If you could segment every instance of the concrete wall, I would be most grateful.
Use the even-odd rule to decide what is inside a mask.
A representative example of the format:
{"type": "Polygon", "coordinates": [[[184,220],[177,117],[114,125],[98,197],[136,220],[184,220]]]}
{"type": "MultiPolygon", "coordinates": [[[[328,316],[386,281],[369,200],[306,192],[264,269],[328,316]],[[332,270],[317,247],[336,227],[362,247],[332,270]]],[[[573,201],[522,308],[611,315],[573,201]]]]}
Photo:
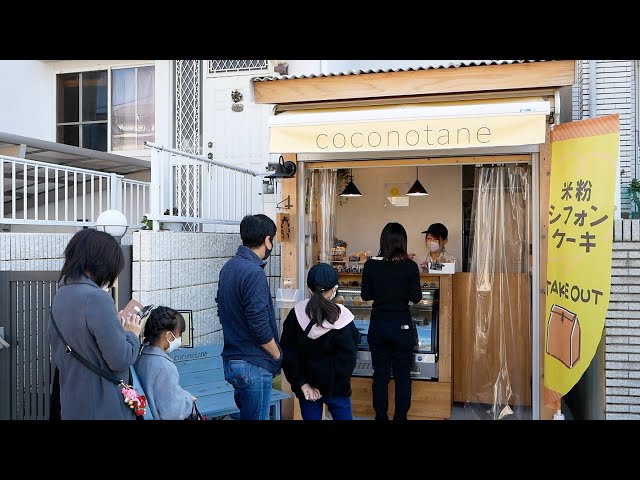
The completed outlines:
{"type": "MultiPolygon", "coordinates": [[[[133,233],[133,298],[144,304],[162,305],[181,310],[193,310],[194,345],[223,342],[223,336],[215,301],[218,286],[219,272],[226,261],[234,255],[241,241],[238,233],[188,233],[141,231],[133,233]]],[[[276,249],[265,269],[275,303],[275,292],[279,285],[280,257],[280,250],[276,243],[276,249]]]]}
{"type": "Polygon", "coordinates": [[[633,419],[640,420],[640,220],[616,220],[614,235],[611,298],[605,326],[606,390],[606,419],[633,419]]]}
{"type": "MultiPolygon", "coordinates": [[[[63,265],[64,249],[74,233],[0,233],[0,271],[60,271],[63,265]]],[[[130,245],[132,241],[131,234],[122,238],[122,245],[130,245]]]]}

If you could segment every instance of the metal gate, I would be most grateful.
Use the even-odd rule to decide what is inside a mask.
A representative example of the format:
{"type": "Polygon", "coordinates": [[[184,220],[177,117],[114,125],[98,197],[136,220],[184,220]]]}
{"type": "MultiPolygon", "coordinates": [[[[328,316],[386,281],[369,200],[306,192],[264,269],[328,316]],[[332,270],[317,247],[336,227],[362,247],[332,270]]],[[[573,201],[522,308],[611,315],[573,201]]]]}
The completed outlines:
{"type": "Polygon", "coordinates": [[[51,302],[57,290],[58,271],[22,272],[0,272],[0,328],[4,328],[4,338],[10,347],[0,348],[0,420],[8,419],[17,420],[43,420],[49,418],[49,408],[51,368],[51,361],[48,331],[48,324],[51,302]]]}

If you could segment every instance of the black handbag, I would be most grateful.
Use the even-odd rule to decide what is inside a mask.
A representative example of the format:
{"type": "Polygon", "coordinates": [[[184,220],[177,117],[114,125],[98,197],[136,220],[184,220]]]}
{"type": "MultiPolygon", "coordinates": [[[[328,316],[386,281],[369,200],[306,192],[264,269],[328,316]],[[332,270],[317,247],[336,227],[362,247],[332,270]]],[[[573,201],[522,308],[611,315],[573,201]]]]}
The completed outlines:
{"type": "Polygon", "coordinates": [[[207,420],[206,416],[202,415],[197,407],[195,400],[193,403],[192,410],[190,414],[185,420],[207,420]]]}

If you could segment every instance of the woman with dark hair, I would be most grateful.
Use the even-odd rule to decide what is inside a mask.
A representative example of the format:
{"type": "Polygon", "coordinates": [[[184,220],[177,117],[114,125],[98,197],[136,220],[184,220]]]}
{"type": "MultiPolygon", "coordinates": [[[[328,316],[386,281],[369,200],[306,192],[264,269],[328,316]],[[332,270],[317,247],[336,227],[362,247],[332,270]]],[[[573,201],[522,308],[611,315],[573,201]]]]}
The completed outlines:
{"type": "Polygon", "coordinates": [[[383,228],[380,238],[380,250],[377,257],[373,257],[365,263],[363,271],[361,296],[364,301],[373,300],[369,329],[367,337],[371,353],[373,372],[373,404],[376,420],[388,420],[388,387],[392,369],[395,383],[395,401],[394,420],[406,420],[411,402],[411,379],[410,374],[413,358],[412,353],[416,343],[417,331],[410,314],[409,302],[418,303],[422,298],[418,265],[409,259],[407,252],[407,232],[401,224],[393,222],[388,224],[383,228]]]}
{"type": "MultiPolygon", "coordinates": [[[[110,290],[124,267],[124,256],[119,244],[110,234],[92,229],[83,229],[75,234],[69,242],[64,252],[65,261],[60,275],[59,288],[52,303],[48,329],[53,362],[57,369],[54,375],[54,386],[59,382],[60,419],[104,419],[135,420],[134,412],[124,401],[121,387],[104,378],[79,359],[68,353],[67,346],[95,368],[111,373],[118,379],[129,382],[130,376],[129,367],[134,363],[140,348],[141,319],[137,314],[123,319],[117,312],[110,290]]],[[[58,412],[53,411],[50,418],[56,418],[58,412]]]]}
{"type": "Polygon", "coordinates": [[[310,268],[307,278],[307,285],[313,294],[311,298],[297,303],[285,319],[280,344],[283,351],[283,371],[299,401],[302,418],[306,420],[322,420],[323,404],[326,404],[334,420],[352,420],[351,398],[351,376],[355,367],[358,338],[358,332],[353,322],[354,315],[344,306],[330,301],[336,294],[338,283],[338,276],[336,270],[326,263],[319,263],[310,268]]]}
{"type": "Polygon", "coordinates": [[[187,418],[192,409],[195,398],[179,385],[179,373],[169,354],[181,345],[181,337],[186,327],[183,316],[175,310],[164,306],[158,306],[152,310],[145,324],[144,331],[144,343],[141,353],[134,366],[143,389],[147,397],[147,405],[154,419],[175,420],[182,420],[187,418]]]}

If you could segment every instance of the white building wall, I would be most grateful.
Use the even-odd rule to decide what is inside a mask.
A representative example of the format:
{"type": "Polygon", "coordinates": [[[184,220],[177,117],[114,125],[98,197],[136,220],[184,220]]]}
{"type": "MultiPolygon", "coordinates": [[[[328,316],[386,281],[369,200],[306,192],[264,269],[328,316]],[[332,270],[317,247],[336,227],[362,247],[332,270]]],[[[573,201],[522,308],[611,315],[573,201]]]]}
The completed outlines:
{"type": "MultiPolygon", "coordinates": [[[[11,60],[1,60],[0,65],[0,131],[55,142],[56,138],[56,74],[67,73],[148,65],[155,65],[156,91],[156,143],[167,145],[171,143],[173,104],[173,80],[170,60],[72,60],[43,62],[38,60],[17,61],[11,60]]],[[[132,152],[113,152],[120,155],[138,158],[147,158],[151,155],[148,150],[132,152]]]]}
{"type": "Polygon", "coordinates": [[[429,67],[436,67],[449,64],[451,62],[458,62],[463,60],[396,60],[370,60],[325,60],[326,70],[322,73],[349,71],[347,70],[390,69],[429,67]]]}
{"type": "MultiPolygon", "coordinates": [[[[615,113],[620,113],[620,151],[619,160],[620,178],[617,205],[619,204],[623,213],[631,208],[627,188],[632,178],[637,178],[640,174],[638,170],[636,102],[635,60],[595,60],[596,103],[595,116],[603,116],[615,113]]],[[[592,76],[589,60],[579,60],[577,66],[578,81],[573,88],[573,120],[585,119],[590,117],[590,83],[592,76]]]]}
{"type": "Polygon", "coordinates": [[[0,132],[32,137],[44,140],[55,141],[55,125],[49,120],[55,117],[55,105],[51,82],[51,68],[48,64],[35,60],[0,60],[0,132]]]}

